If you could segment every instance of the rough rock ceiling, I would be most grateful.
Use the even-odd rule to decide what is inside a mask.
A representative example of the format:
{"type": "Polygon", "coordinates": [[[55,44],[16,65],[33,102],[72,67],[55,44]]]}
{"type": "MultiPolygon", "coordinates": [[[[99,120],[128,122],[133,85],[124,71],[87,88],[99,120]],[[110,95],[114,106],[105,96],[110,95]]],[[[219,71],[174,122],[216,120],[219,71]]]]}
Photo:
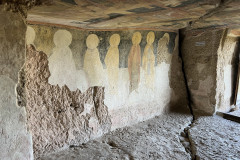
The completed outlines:
{"type": "Polygon", "coordinates": [[[55,0],[49,5],[36,6],[36,7],[29,11],[27,20],[30,23],[61,25],[85,29],[97,29],[101,30],[116,29],[126,29],[130,28],[139,29],[151,29],[174,30],[189,27],[195,28],[214,27],[226,27],[224,26],[237,27],[240,23],[240,0],[55,0]]]}

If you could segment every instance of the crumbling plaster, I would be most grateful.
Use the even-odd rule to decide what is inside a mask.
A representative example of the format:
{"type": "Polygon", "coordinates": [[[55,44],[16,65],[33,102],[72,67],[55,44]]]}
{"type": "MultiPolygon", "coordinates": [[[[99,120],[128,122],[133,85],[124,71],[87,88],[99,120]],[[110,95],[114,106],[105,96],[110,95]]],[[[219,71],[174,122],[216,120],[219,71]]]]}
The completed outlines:
{"type": "MultiPolygon", "coordinates": [[[[28,126],[33,135],[33,141],[34,153],[37,157],[42,154],[53,152],[71,145],[78,145],[89,140],[97,137],[111,130],[121,127],[134,124],[139,122],[175,109],[182,110],[188,110],[187,103],[186,89],[184,83],[181,64],[181,60],[178,55],[178,33],[173,33],[155,32],[154,54],[158,57],[159,54],[162,58],[157,59],[155,69],[155,78],[152,82],[155,86],[155,90],[146,87],[144,70],[141,66],[141,79],[137,91],[128,92],[129,84],[128,69],[126,65],[127,60],[123,56],[127,58],[131,44],[126,43],[131,40],[131,36],[136,31],[99,32],[93,31],[88,34],[92,35],[96,33],[101,41],[98,48],[91,49],[84,47],[86,42],[84,39],[88,36],[87,32],[69,29],[56,28],[37,26],[29,26],[27,33],[27,44],[33,44],[28,46],[26,62],[20,73],[19,87],[18,102],[26,106],[28,118],[28,126]],[[86,71],[80,59],[85,57],[77,55],[80,53],[90,52],[99,49],[99,57],[103,56],[109,48],[108,40],[113,33],[126,36],[121,36],[121,46],[119,46],[119,56],[124,60],[119,62],[119,76],[118,80],[119,84],[118,95],[110,94],[108,79],[104,83],[97,87],[92,86],[84,75],[77,75],[82,68],[86,71]],[[70,70],[73,74],[66,77],[67,84],[58,84],[57,79],[50,81],[51,76],[54,76],[54,71],[51,71],[51,65],[59,65],[57,61],[66,58],[59,55],[73,54],[72,60],[78,70],[75,75],[75,70],[70,70]],[[79,76],[86,81],[79,81],[75,84],[71,81],[76,76],[79,76]],[[36,51],[34,47],[44,49],[47,53],[36,51]],[[54,38],[58,32],[62,32],[56,42],[54,38]],[[49,43],[40,44],[46,39],[49,43]],[[85,87],[80,87],[86,83],[89,84],[85,87]],[[95,89],[100,95],[95,95],[95,89]],[[65,44],[57,47],[58,43],[65,44]],[[61,59],[52,59],[57,56],[61,59]],[[74,37],[71,41],[71,35],[74,37]],[[72,86],[68,86],[68,84],[73,84],[72,86]],[[66,42],[69,46],[65,46],[66,42]],[[101,114],[101,117],[96,116],[101,114]],[[68,52],[62,52],[63,50],[68,52]],[[171,37],[173,35],[177,36],[171,37]]],[[[146,44],[146,37],[150,31],[140,31],[143,36],[141,47],[142,52],[146,44]]],[[[101,76],[109,77],[103,64],[103,72],[101,76]]],[[[94,61],[90,61],[94,66],[94,61]]]]}
{"type": "MultiPolygon", "coordinates": [[[[5,7],[0,7],[1,11],[0,22],[4,22],[0,29],[0,35],[2,50],[0,57],[1,62],[0,75],[0,89],[5,94],[0,94],[0,127],[2,136],[0,139],[1,144],[4,144],[0,148],[6,158],[29,159],[33,159],[31,136],[26,128],[26,113],[25,108],[21,108],[17,106],[26,106],[28,114],[28,126],[34,135],[34,140],[35,144],[34,149],[36,155],[56,150],[60,148],[81,143],[105,133],[110,130],[111,124],[110,115],[115,118],[120,110],[123,113],[118,117],[124,117],[127,113],[127,118],[126,122],[118,118],[119,124],[114,124],[114,129],[123,126],[139,122],[155,115],[163,113],[163,111],[170,110],[172,106],[185,106],[187,101],[181,68],[181,61],[177,54],[178,50],[174,50],[175,55],[171,56],[172,60],[166,62],[165,64],[159,65],[157,71],[162,74],[158,78],[160,86],[168,91],[161,94],[160,99],[164,96],[171,96],[171,98],[164,100],[159,111],[159,103],[146,103],[138,104],[134,103],[122,109],[116,110],[112,110],[108,115],[108,109],[104,102],[104,87],[92,87],[82,94],[80,90],[70,91],[67,86],[60,87],[48,84],[48,79],[50,75],[47,65],[46,54],[36,51],[33,46],[28,46],[28,57],[24,67],[19,74],[19,82],[17,91],[18,103],[16,104],[16,95],[15,86],[18,80],[17,75],[24,61],[24,50],[25,44],[24,35],[26,27],[20,15],[3,11],[8,10],[20,13],[26,17],[26,11],[35,1],[29,2],[19,1],[19,6],[14,5],[15,1],[10,1],[5,7]],[[54,126],[49,127],[50,122],[56,122],[54,126]],[[82,104],[86,99],[92,106],[88,104],[82,104]],[[42,127],[33,129],[37,123],[42,127]],[[36,122],[36,117],[43,121],[36,122]],[[161,86],[162,81],[168,82],[161,86]],[[46,116],[41,113],[51,114],[46,116]],[[52,98],[46,97],[52,94],[52,98]],[[60,101],[54,101],[54,97],[60,101]],[[148,108],[142,106],[154,106],[148,108]],[[41,105],[42,110],[38,110],[41,105]],[[76,115],[78,112],[82,116],[76,115]],[[63,112],[68,114],[61,115],[63,112]],[[45,95],[40,93],[44,91],[45,95]],[[46,140],[50,142],[45,144],[46,140]],[[58,135],[59,139],[55,140],[58,135]],[[139,117],[135,117],[136,113],[139,117]]],[[[221,52],[226,51],[232,57],[235,40],[228,37],[223,48],[217,52],[217,61],[206,58],[202,58],[193,61],[198,63],[193,67],[198,74],[197,79],[201,79],[197,82],[192,76],[191,72],[187,71],[188,86],[192,95],[196,95],[199,97],[191,96],[192,103],[196,110],[202,112],[206,111],[211,114],[217,110],[212,106],[217,105],[217,109],[225,111],[229,109],[220,107],[229,103],[230,91],[228,84],[233,79],[229,78],[229,74],[232,69],[232,65],[234,62],[224,57],[221,52]],[[215,102],[212,96],[208,99],[205,97],[213,94],[213,88],[217,88],[215,102]],[[217,70],[214,74],[209,64],[217,66],[217,70]],[[212,72],[213,76],[208,73],[206,77],[201,74],[205,72],[212,72]],[[208,107],[198,109],[198,104],[208,107]],[[224,67],[219,70],[218,66],[224,67]],[[201,102],[196,100],[200,98],[201,102]]],[[[214,46],[212,51],[216,50],[221,31],[213,31],[214,38],[215,40],[211,44],[214,46]]],[[[205,46],[207,43],[194,43],[198,46],[205,46]]],[[[211,53],[212,58],[216,57],[215,52],[211,53]]],[[[1,1],[0,4],[7,3],[5,1],[1,1]]],[[[197,59],[200,57],[190,57],[191,58],[197,59]]]]}
{"type": "Polygon", "coordinates": [[[44,153],[48,153],[73,145],[78,145],[87,141],[91,138],[95,138],[111,130],[111,122],[107,108],[104,104],[104,87],[92,87],[83,93],[79,90],[71,92],[67,86],[49,85],[48,80],[50,74],[48,64],[47,56],[45,53],[36,51],[33,45],[28,45],[27,50],[27,58],[21,73],[25,73],[24,87],[26,91],[25,95],[26,97],[27,125],[32,134],[34,154],[35,158],[44,153]]]}
{"type": "Polygon", "coordinates": [[[17,97],[16,88],[15,88],[18,81],[18,73],[22,66],[24,62],[25,58],[25,38],[26,26],[22,17],[18,14],[5,11],[3,6],[0,6],[0,145],[0,159],[8,160],[17,159],[24,159],[28,160],[33,159],[32,141],[31,136],[27,129],[26,124],[26,113],[25,108],[19,107],[16,101],[17,97]]]}

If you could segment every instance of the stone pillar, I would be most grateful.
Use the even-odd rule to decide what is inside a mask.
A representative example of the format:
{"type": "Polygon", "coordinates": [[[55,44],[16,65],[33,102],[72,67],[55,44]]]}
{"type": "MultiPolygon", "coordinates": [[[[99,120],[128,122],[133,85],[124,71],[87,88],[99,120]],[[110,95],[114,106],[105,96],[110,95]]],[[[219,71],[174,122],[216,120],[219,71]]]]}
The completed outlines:
{"type": "Polygon", "coordinates": [[[191,30],[189,31],[185,31],[182,34],[181,52],[183,61],[185,74],[190,95],[189,100],[190,98],[190,104],[195,115],[198,114],[211,115],[215,113],[216,101],[217,75],[217,68],[218,50],[221,40],[223,34],[223,30],[191,30]]]}
{"type": "Polygon", "coordinates": [[[194,115],[212,115],[218,111],[222,111],[226,112],[230,110],[230,106],[232,105],[232,98],[234,90],[234,77],[233,73],[236,67],[236,60],[239,56],[236,56],[236,49],[237,43],[236,38],[232,38],[227,35],[228,31],[224,29],[212,30],[214,29],[206,29],[204,30],[191,30],[183,31],[181,35],[182,35],[181,51],[188,88],[190,95],[190,103],[193,110],[194,115]]]}
{"type": "Polygon", "coordinates": [[[26,159],[28,160],[33,159],[32,143],[31,136],[27,130],[26,123],[26,112],[24,107],[20,107],[17,105],[16,86],[18,82],[18,73],[23,65],[25,58],[25,38],[26,26],[21,16],[17,13],[8,12],[4,11],[3,6],[0,5],[0,145],[0,159],[8,160],[15,159],[26,159]]]}

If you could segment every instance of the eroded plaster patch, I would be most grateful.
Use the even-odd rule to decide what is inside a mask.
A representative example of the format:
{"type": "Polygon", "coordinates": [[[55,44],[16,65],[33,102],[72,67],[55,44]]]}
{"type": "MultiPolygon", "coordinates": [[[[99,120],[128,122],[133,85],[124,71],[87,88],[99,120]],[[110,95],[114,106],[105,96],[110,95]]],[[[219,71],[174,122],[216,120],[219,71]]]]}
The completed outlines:
{"type": "MultiPolygon", "coordinates": [[[[57,47],[60,49],[49,56],[41,52],[37,52],[31,46],[28,53],[29,57],[25,66],[27,75],[22,77],[29,78],[21,82],[30,82],[25,84],[32,88],[25,87],[27,91],[27,99],[33,104],[27,104],[30,113],[29,121],[29,126],[36,130],[34,142],[35,144],[35,154],[39,154],[51,152],[70,145],[76,145],[102,134],[109,129],[109,125],[114,129],[139,122],[161,114],[170,109],[170,105],[185,108],[187,100],[181,69],[181,61],[178,55],[178,40],[177,33],[169,33],[158,31],[107,31],[103,32],[93,31],[82,31],[67,29],[49,28],[47,29],[54,33],[52,37],[52,41],[54,40],[55,46],[52,50],[55,51],[57,47]],[[61,73],[70,83],[54,84],[49,84],[49,80],[55,73],[51,71],[51,64],[59,66],[55,68],[61,69],[64,65],[58,65],[59,61],[66,58],[59,55],[64,54],[72,55],[71,63],[78,66],[74,72],[68,67],[68,72],[72,73],[71,77],[66,73],[65,67],[61,73]],[[61,45],[53,39],[59,31],[63,33],[56,40],[61,41],[61,45]],[[44,125],[35,129],[32,122],[44,125]],[[135,86],[131,87],[131,78],[129,73],[136,78],[132,83],[135,86]],[[53,121],[54,126],[45,126],[49,121],[53,121]],[[99,104],[103,104],[103,100],[107,107],[95,107],[99,104]],[[128,66],[128,62],[135,63],[135,68],[128,66]],[[73,82],[76,76],[86,81],[77,80],[73,82]],[[40,138],[43,134],[43,139],[47,139],[50,145],[40,138]],[[53,58],[54,63],[50,62],[55,53],[57,58],[53,58]],[[71,90],[71,83],[74,84],[75,89],[71,90]],[[35,112],[44,113],[44,115],[38,114],[31,114],[35,112]],[[108,122],[111,116],[112,126],[108,122]],[[34,119],[40,119],[40,122],[34,122],[34,119]],[[87,85],[85,90],[80,86],[87,85]],[[81,55],[77,60],[77,54],[81,55]],[[101,96],[105,92],[106,97],[101,96]],[[79,75],[80,71],[85,74],[79,75]],[[93,97],[100,97],[98,100],[93,97]],[[133,57],[129,59],[131,53],[133,57]],[[48,64],[50,71],[46,67],[48,64]],[[106,118],[105,122],[101,121],[106,118]],[[52,137],[57,137],[56,140],[52,137]]],[[[41,26],[32,26],[36,32],[38,42],[42,41],[46,38],[51,46],[48,33],[45,38],[41,30],[41,26]]],[[[37,49],[40,45],[36,43],[37,49]]],[[[45,26],[42,30],[46,30],[45,26]]]]}
{"type": "Polygon", "coordinates": [[[34,46],[30,45],[27,48],[27,59],[24,66],[24,70],[26,75],[26,95],[27,103],[26,107],[27,115],[27,122],[29,130],[32,132],[34,153],[35,157],[44,153],[52,152],[70,145],[77,145],[85,142],[92,138],[97,137],[109,131],[111,127],[111,121],[108,112],[108,108],[104,104],[104,87],[93,87],[88,89],[82,94],[80,90],[72,91],[65,85],[61,87],[49,84],[48,81],[50,74],[48,66],[48,62],[47,55],[42,52],[39,52],[35,50],[34,46]]]}

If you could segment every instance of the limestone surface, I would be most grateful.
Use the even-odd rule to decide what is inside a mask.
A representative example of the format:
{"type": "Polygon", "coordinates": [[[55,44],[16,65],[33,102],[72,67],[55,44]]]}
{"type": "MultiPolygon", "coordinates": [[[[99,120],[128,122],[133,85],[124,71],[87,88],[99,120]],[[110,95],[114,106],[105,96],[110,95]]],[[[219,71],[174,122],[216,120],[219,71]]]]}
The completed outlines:
{"type": "Polygon", "coordinates": [[[4,7],[0,4],[0,159],[3,160],[21,159],[22,160],[31,160],[33,157],[32,151],[32,147],[31,134],[27,131],[26,122],[26,113],[25,108],[19,107],[16,103],[17,96],[16,93],[16,84],[18,81],[18,73],[22,66],[24,62],[25,56],[25,37],[26,25],[20,15],[4,11],[4,7]]]}
{"type": "Polygon", "coordinates": [[[26,75],[19,77],[25,77],[25,79],[20,81],[25,85],[18,85],[26,89],[25,90],[24,99],[26,99],[27,122],[28,127],[32,134],[34,156],[37,157],[44,153],[49,153],[71,145],[78,145],[88,141],[88,140],[99,136],[110,131],[111,126],[111,122],[107,107],[104,103],[104,87],[92,87],[82,94],[80,90],[70,91],[66,85],[62,87],[49,84],[48,79],[50,75],[48,64],[47,56],[45,53],[36,51],[33,45],[29,45],[27,48],[27,58],[22,71],[19,73],[23,73],[26,75]]]}
{"type": "Polygon", "coordinates": [[[222,117],[216,116],[212,116],[214,117],[201,117],[196,120],[193,124],[189,131],[189,137],[191,144],[192,148],[192,152],[195,156],[197,160],[202,159],[209,159],[220,160],[224,159],[239,160],[240,158],[240,124],[235,122],[224,119],[222,117]]]}
{"type": "Polygon", "coordinates": [[[102,137],[83,145],[77,146],[52,154],[44,156],[38,159],[45,160],[51,160],[55,159],[62,160],[68,159],[69,160],[84,160],[107,159],[128,159],[141,160],[146,159],[151,160],[155,159],[170,160],[186,160],[191,159],[190,155],[185,149],[183,145],[180,141],[180,133],[191,123],[192,117],[190,114],[184,114],[173,113],[169,114],[163,115],[154,118],[150,120],[128,127],[118,129],[107,134],[102,137]]]}

